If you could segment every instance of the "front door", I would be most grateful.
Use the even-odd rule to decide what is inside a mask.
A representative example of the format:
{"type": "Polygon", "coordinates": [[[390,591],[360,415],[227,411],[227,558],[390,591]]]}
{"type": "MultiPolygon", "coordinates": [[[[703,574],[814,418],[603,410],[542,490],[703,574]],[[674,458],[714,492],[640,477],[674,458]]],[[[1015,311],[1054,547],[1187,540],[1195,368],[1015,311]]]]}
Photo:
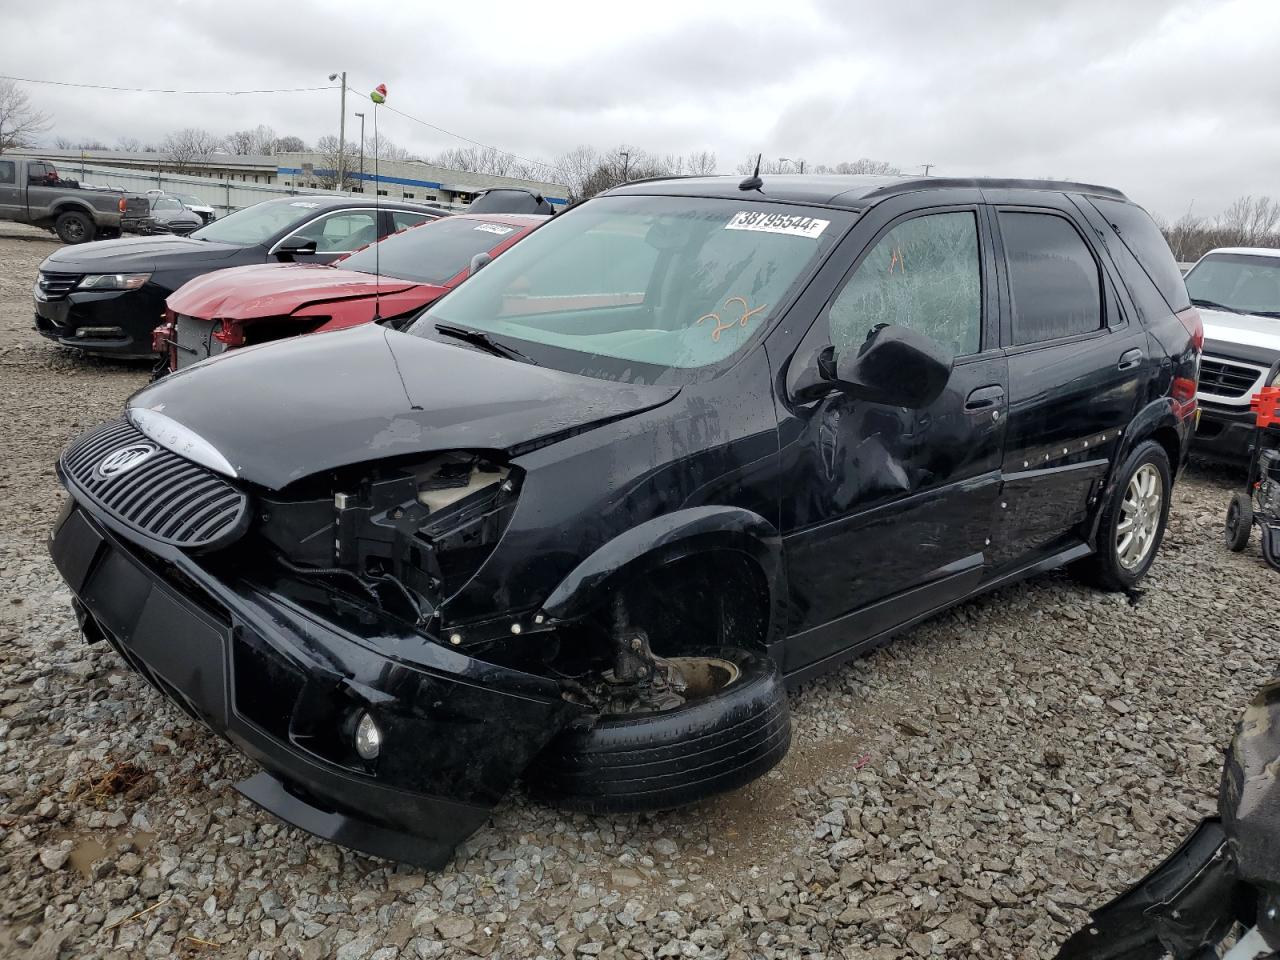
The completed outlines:
{"type": "Polygon", "coordinates": [[[782,526],[791,588],[792,624],[783,667],[789,671],[845,651],[921,613],[967,594],[981,579],[999,479],[1007,394],[1006,360],[997,343],[992,255],[986,222],[974,193],[975,203],[902,212],[908,198],[877,207],[859,229],[874,231],[872,238],[792,357],[788,378],[798,399],[816,386],[802,384],[815,356],[828,363],[834,353],[856,352],[871,330],[882,324],[896,324],[933,338],[957,358],[943,394],[927,408],[914,410],[871,403],[818,383],[816,399],[797,403],[781,418],[782,526]]]}
{"type": "Polygon", "coordinates": [[[0,157],[0,219],[12,218],[20,214],[26,216],[25,204],[23,187],[17,181],[17,164],[16,160],[0,157]]]}
{"type": "Polygon", "coordinates": [[[993,538],[992,553],[996,568],[1012,568],[1081,541],[1081,525],[1089,516],[1138,402],[1141,379],[1146,375],[1148,343],[1141,325],[1127,318],[1113,282],[1063,196],[1055,208],[1003,205],[993,210],[1004,255],[999,261],[1006,279],[1004,336],[1009,360],[1010,398],[999,528],[993,538]]]}

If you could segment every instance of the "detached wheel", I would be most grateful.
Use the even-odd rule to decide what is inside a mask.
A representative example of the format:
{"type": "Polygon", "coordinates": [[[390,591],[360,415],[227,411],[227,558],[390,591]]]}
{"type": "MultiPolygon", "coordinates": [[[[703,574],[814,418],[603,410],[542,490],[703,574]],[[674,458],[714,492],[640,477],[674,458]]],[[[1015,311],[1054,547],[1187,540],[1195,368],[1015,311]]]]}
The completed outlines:
{"type": "MultiPolygon", "coordinates": [[[[1253,512],[1251,498],[1244,493],[1238,492],[1233,495],[1227,511],[1224,527],[1224,534],[1227,546],[1232,552],[1242,552],[1247,546],[1250,538],[1253,521],[1253,512]]],[[[1264,545],[1266,539],[1264,532],[1264,545]]]]}
{"type": "Polygon", "coordinates": [[[1149,439],[1139,444],[1129,455],[1119,472],[1119,480],[1104,507],[1098,531],[1096,553],[1078,563],[1074,569],[1082,579],[1104,590],[1125,591],[1133,588],[1147,573],[1156,556],[1165,531],[1170,503],[1172,479],[1168,456],[1158,442],[1149,439]]]}
{"type": "Polygon", "coordinates": [[[591,729],[567,731],[551,742],[525,775],[533,795],[558,806],[593,813],[653,811],[683,806],[741,786],[764,774],[784,757],[790,745],[790,715],[785,690],[776,664],[767,657],[741,650],[723,649],[696,656],[670,658],[689,683],[685,703],[672,709],[648,713],[601,716],[591,729]]]}
{"type": "Polygon", "coordinates": [[[55,220],[54,227],[56,234],[66,244],[76,244],[93,241],[97,229],[90,218],[82,213],[74,211],[68,211],[59,215],[55,220]]]}

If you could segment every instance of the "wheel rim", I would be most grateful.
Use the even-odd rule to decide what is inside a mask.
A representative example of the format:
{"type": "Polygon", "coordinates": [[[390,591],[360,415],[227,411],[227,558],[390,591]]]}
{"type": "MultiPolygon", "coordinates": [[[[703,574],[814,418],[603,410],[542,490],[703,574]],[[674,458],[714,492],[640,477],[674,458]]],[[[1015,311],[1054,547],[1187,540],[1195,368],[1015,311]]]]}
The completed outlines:
{"type": "Polygon", "coordinates": [[[1151,464],[1144,464],[1131,476],[1121,507],[1121,516],[1116,528],[1115,548],[1118,561],[1123,568],[1132,570],[1140,566],[1149,556],[1154,545],[1162,513],[1163,485],[1159,471],[1151,464]]]}
{"type": "Polygon", "coordinates": [[[70,220],[66,226],[67,235],[72,239],[81,239],[84,235],[84,231],[83,226],[78,220],[70,220]]]}
{"type": "MultiPolygon", "coordinates": [[[[730,660],[711,656],[679,656],[659,659],[659,664],[673,670],[679,677],[678,697],[671,703],[656,707],[639,701],[622,706],[616,700],[602,712],[606,716],[632,716],[657,713],[685,706],[713,697],[740,680],[741,671],[738,665],[730,660]]],[[[612,682],[612,671],[607,671],[604,675],[606,683],[612,682]]]]}

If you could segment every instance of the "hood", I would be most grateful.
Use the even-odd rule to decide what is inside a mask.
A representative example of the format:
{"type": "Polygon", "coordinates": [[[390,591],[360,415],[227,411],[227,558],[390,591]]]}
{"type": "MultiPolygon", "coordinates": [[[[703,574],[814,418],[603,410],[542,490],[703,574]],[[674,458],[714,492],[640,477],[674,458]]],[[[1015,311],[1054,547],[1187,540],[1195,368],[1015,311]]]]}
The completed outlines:
{"type": "Polygon", "coordinates": [[[444,288],[383,276],[380,281],[370,274],[311,264],[284,263],[280,264],[257,264],[232,268],[203,275],[187,283],[167,299],[167,305],[176,313],[210,320],[221,319],[247,320],[264,317],[288,315],[305,306],[328,301],[373,297],[376,290],[386,296],[421,286],[427,300],[438,298],[444,288]]]}
{"type": "Polygon", "coordinates": [[[148,272],[169,268],[178,268],[226,259],[243,250],[242,246],[211,242],[190,237],[164,236],[130,237],[100,241],[63,247],[52,254],[41,264],[40,270],[83,273],[148,272]]]}
{"type": "Polygon", "coordinates": [[[128,406],[162,412],[212,445],[246,481],[274,490],[316,473],[358,463],[456,449],[508,450],[537,442],[548,442],[591,425],[649,410],[675,397],[680,388],[630,385],[556,371],[369,324],[345,330],[232,351],[169,376],[133,395],[128,406]]]}
{"type": "Polygon", "coordinates": [[[1239,345],[1273,351],[1280,354],[1280,318],[1244,314],[1199,307],[1198,311],[1203,323],[1206,340],[1216,343],[1239,345]]]}

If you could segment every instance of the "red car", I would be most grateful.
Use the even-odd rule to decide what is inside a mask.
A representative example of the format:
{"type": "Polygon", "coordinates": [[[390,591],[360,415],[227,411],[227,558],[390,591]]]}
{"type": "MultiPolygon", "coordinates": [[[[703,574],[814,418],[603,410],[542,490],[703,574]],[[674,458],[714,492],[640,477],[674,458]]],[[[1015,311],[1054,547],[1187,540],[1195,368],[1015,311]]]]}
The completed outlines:
{"type": "Polygon", "coordinates": [[[471,270],[504,251],[550,217],[537,215],[469,214],[447,217],[412,226],[329,264],[257,264],[208,273],[187,283],[167,298],[166,321],[153,331],[153,347],[162,357],[162,372],[171,372],[231,349],[309,333],[334,330],[369,322],[377,316],[382,320],[407,319],[467,278],[471,270]]]}

